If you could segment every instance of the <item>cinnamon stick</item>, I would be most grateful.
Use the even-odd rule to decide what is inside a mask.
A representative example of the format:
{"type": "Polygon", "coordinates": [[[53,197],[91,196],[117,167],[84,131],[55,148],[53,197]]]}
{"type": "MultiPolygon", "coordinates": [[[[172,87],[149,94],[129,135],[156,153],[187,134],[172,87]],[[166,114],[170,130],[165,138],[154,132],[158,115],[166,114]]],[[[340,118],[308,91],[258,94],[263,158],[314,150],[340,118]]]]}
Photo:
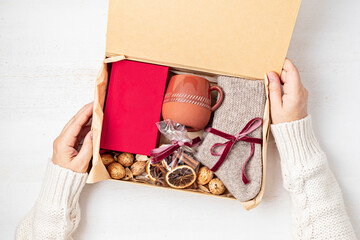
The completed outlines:
{"type": "Polygon", "coordinates": [[[186,164],[193,168],[194,169],[196,169],[199,165],[200,163],[192,157],[189,155],[185,153],[183,153],[182,156],[181,160],[186,164]]]}

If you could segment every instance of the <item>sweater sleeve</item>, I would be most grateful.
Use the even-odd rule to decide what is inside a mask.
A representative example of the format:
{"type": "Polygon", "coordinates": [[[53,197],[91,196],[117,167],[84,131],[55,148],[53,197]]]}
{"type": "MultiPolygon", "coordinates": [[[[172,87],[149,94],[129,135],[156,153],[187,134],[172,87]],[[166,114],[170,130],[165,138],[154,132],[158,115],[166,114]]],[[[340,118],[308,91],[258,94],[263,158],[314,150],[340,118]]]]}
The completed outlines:
{"type": "Polygon", "coordinates": [[[292,214],[295,239],[313,239],[352,240],[356,239],[354,231],[347,215],[340,188],[335,178],[328,165],[326,155],[321,149],[312,129],[311,116],[305,118],[294,122],[272,125],[271,128],[273,134],[278,148],[281,160],[281,165],[284,187],[290,194],[292,201],[292,214]]]}
{"type": "Polygon", "coordinates": [[[45,239],[72,239],[71,235],[77,227],[80,219],[79,196],[85,184],[87,173],[77,173],[54,164],[51,161],[48,165],[46,172],[44,181],[38,199],[33,207],[25,217],[17,228],[16,235],[16,240],[45,239]]]}

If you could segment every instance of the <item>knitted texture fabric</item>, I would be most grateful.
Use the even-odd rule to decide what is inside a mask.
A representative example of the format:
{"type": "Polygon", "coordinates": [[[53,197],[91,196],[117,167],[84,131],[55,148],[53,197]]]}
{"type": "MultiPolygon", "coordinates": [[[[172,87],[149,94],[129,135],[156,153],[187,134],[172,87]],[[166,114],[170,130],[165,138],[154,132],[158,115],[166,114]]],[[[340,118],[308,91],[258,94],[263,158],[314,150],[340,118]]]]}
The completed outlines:
{"type": "Polygon", "coordinates": [[[19,225],[16,232],[16,240],[31,239],[72,239],[71,235],[78,226],[80,219],[80,210],[78,202],[80,194],[84,186],[88,173],[77,173],[54,164],[51,161],[48,165],[39,198],[34,206],[19,225]]]}
{"type": "Polygon", "coordinates": [[[340,188],[334,176],[329,167],[325,153],[320,148],[312,129],[311,117],[310,116],[294,122],[272,125],[271,127],[280,155],[284,187],[290,193],[292,201],[292,213],[294,238],[304,240],[308,239],[317,240],[355,240],[356,238],[354,231],[347,215],[340,188]]]}
{"type": "MultiPolygon", "coordinates": [[[[266,98],[265,85],[263,81],[259,80],[250,80],[232,77],[220,76],[218,79],[218,85],[224,90],[224,100],[220,107],[215,111],[212,126],[213,128],[234,136],[240,132],[251,119],[256,118],[263,118],[266,98]]],[[[233,147],[222,165],[215,173],[221,180],[229,191],[240,201],[246,201],[255,197],[260,190],[262,179],[262,148],[260,144],[255,144],[255,150],[254,154],[248,163],[245,170],[246,175],[250,182],[245,185],[242,180],[242,169],[245,161],[249,156],[251,152],[251,147],[250,143],[239,141],[233,147]]],[[[197,152],[196,156],[199,161],[207,167],[212,168],[218,160],[219,156],[213,156],[210,151],[211,147],[216,143],[225,143],[227,140],[213,134],[208,133],[205,137],[197,152]]],[[[260,127],[248,135],[249,137],[262,138],[262,128],[260,127]]]]}
{"type": "MultiPolygon", "coordinates": [[[[304,240],[308,239],[315,240],[357,240],[354,231],[347,215],[340,188],[329,167],[324,153],[321,149],[313,133],[310,116],[301,120],[289,123],[276,124],[271,126],[281,158],[281,166],[285,189],[289,191],[292,201],[293,227],[294,239],[304,240]]],[[[35,205],[18,227],[16,234],[16,239],[72,239],[71,235],[78,225],[80,218],[80,212],[78,200],[88,174],[75,173],[55,165],[51,162],[48,166],[39,198],[35,205]]],[[[241,175],[237,178],[241,181],[241,175]]],[[[252,181],[251,176],[247,175],[252,181]]]]}

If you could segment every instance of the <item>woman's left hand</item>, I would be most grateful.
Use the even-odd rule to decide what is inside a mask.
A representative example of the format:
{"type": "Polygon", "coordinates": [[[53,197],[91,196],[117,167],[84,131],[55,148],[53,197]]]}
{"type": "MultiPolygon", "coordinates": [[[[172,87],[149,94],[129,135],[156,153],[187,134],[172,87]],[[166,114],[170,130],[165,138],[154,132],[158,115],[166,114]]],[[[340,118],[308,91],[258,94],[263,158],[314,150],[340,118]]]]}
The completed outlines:
{"type": "Polygon", "coordinates": [[[93,107],[93,103],[89,103],[82,108],[78,112],[66,125],[60,134],[55,140],[53,144],[53,155],[52,159],[53,163],[60,166],[71,170],[75,172],[84,173],[87,171],[92,155],[92,151],[93,147],[92,142],[92,135],[91,126],[86,125],[89,121],[92,115],[93,107]],[[76,150],[83,139],[83,144],[80,151],[76,150]]]}

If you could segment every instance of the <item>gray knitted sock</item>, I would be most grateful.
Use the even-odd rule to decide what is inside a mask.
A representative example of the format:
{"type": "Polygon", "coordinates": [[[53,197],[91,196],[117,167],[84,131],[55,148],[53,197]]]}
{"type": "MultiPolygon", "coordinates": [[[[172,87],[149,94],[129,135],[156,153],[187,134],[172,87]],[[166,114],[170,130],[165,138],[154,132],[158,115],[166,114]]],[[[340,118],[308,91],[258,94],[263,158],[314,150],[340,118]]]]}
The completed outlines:
{"type": "MultiPolygon", "coordinates": [[[[249,121],[256,117],[263,118],[266,97],[265,86],[264,82],[260,80],[250,80],[232,77],[220,76],[218,79],[218,84],[224,91],[224,99],[222,104],[215,112],[212,127],[223,132],[233,135],[238,134],[245,126],[249,121]]],[[[245,173],[250,182],[245,185],[242,180],[242,172],[243,164],[250,154],[251,150],[250,143],[240,141],[235,144],[222,165],[215,173],[219,177],[230,192],[240,201],[246,201],[254,198],[260,190],[262,179],[262,148],[260,144],[255,144],[255,151],[253,156],[249,161],[245,169],[245,173]]],[[[211,156],[210,148],[216,143],[225,143],[227,140],[213,134],[208,133],[202,143],[198,148],[196,156],[199,161],[207,167],[212,168],[218,160],[220,156],[211,156]]],[[[249,137],[262,138],[262,128],[260,127],[248,135],[249,137]]]]}

